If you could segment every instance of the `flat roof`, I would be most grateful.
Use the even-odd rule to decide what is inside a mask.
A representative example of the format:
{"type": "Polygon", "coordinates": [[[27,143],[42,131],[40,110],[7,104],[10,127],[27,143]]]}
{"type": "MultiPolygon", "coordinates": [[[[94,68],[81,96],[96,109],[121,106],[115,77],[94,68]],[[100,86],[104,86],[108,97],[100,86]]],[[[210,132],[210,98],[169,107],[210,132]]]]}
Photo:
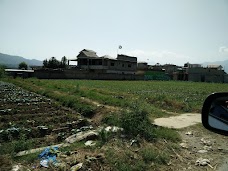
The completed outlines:
{"type": "Polygon", "coordinates": [[[15,69],[5,69],[6,72],[27,72],[31,73],[35,71],[33,70],[29,70],[15,69]]]}

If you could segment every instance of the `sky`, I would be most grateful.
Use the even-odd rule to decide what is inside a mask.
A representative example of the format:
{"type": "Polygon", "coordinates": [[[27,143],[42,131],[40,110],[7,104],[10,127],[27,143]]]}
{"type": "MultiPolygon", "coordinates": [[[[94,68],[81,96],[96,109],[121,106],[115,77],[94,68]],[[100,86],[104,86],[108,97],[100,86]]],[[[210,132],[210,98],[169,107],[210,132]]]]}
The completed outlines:
{"type": "Polygon", "coordinates": [[[29,59],[36,59],[41,60],[48,59],[54,56],[60,60],[64,55],[69,59],[75,59],[81,50],[86,49],[90,49],[96,51],[98,56],[108,55],[116,59],[117,53],[136,56],[139,62],[148,62],[148,64],[174,64],[183,66],[185,62],[196,63],[228,60],[228,0],[19,0],[0,0],[0,53],[22,56],[29,59]],[[118,49],[121,44],[122,49],[118,49]]]}

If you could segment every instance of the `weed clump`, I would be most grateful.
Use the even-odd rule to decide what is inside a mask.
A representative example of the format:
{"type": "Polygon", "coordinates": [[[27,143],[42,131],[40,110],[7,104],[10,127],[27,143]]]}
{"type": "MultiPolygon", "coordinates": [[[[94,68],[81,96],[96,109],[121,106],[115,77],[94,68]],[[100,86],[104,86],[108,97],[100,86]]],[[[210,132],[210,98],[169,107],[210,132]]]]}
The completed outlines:
{"type": "Polygon", "coordinates": [[[148,112],[146,110],[142,109],[137,106],[134,106],[135,110],[133,111],[127,111],[123,114],[121,115],[120,120],[120,125],[128,135],[134,136],[134,137],[139,135],[149,141],[151,141],[155,139],[156,137],[156,135],[154,131],[155,128],[154,127],[151,123],[148,116],[148,112]]]}
{"type": "Polygon", "coordinates": [[[150,120],[149,119],[149,113],[145,110],[141,108],[135,106],[135,110],[129,111],[123,111],[120,113],[114,113],[103,118],[102,122],[108,125],[120,127],[124,129],[125,134],[129,136],[129,138],[133,138],[138,137],[143,138],[148,141],[155,141],[158,139],[165,139],[172,142],[179,142],[181,139],[179,134],[174,130],[168,128],[158,127],[152,124],[150,120]]]}
{"type": "Polygon", "coordinates": [[[106,131],[103,127],[103,130],[102,128],[99,134],[99,138],[101,143],[101,145],[103,145],[108,142],[108,141],[112,136],[112,132],[110,132],[106,131]]]}
{"type": "Polygon", "coordinates": [[[145,139],[149,141],[153,141],[156,137],[156,135],[154,129],[155,129],[153,125],[151,123],[148,116],[148,112],[144,110],[137,107],[136,107],[134,111],[129,111],[127,110],[123,111],[120,113],[113,114],[105,117],[102,121],[107,124],[109,125],[116,126],[123,128],[124,132],[130,137],[128,138],[135,137],[140,137],[145,139]]]}

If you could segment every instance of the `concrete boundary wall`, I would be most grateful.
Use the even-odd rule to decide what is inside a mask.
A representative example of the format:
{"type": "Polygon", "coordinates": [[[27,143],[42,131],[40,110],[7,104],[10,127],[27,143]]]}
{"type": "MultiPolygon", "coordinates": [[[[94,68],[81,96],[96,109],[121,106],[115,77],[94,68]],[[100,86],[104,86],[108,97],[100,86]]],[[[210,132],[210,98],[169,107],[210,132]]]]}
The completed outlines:
{"type": "Polygon", "coordinates": [[[98,73],[85,71],[79,70],[35,70],[34,75],[36,77],[40,79],[83,79],[102,80],[144,80],[144,75],[123,74],[107,73],[98,73]]]}

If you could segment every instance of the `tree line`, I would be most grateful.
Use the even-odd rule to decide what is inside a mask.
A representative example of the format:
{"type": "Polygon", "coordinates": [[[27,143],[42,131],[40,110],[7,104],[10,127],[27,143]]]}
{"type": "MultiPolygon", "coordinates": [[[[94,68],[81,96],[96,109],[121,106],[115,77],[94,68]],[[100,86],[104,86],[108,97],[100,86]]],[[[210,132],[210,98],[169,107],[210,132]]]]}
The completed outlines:
{"type": "MultiPolygon", "coordinates": [[[[53,69],[62,68],[66,68],[67,66],[67,59],[64,55],[64,57],[62,57],[61,61],[57,60],[55,57],[51,57],[48,61],[46,58],[43,62],[43,68],[49,68],[53,69]]],[[[23,69],[27,70],[28,69],[28,65],[24,62],[21,62],[18,66],[19,69],[23,69]]]]}
{"type": "Polygon", "coordinates": [[[48,61],[46,58],[43,62],[43,68],[50,68],[54,69],[61,68],[66,68],[67,66],[67,59],[64,55],[64,57],[62,57],[61,61],[57,60],[55,57],[51,57],[48,61]]]}

